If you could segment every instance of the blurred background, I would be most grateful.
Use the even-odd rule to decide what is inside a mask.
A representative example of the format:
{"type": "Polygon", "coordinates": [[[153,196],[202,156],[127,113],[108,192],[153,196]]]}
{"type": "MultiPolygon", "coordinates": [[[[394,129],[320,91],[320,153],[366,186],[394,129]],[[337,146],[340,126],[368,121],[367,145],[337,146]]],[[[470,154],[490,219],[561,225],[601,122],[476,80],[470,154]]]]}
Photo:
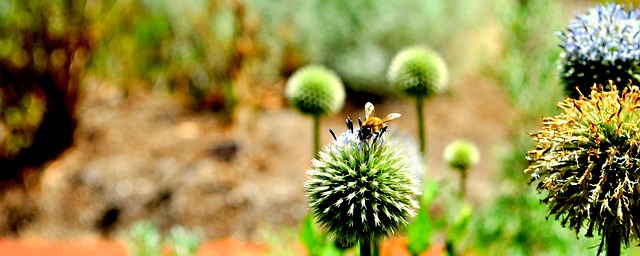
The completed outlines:
{"type": "Polygon", "coordinates": [[[182,0],[0,0],[0,235],[60,238],[97,235],[117,239],[139,220],[153,221],[162,231],[177,225],[201,231],[205,239],[229,238],[270,244],[274,247],[297,239],[296,233],[308,208],[303,187],[313,154],[312,120],[289,107],[283,93],[286,80],[293,72],[307,64],[321,64],[337,72],[347,89],[347,100],[342,111],[321,120],[321,146],[333,140],[327,130],[344,131],[344,118],[364,117],[364,102],[373,102],[380,116],[396,111],[404,116],[388,125],[411,146],[417,147],[416,109],[412,100],[393,90],[386,78],[389,61],[399,50],[416,44],[431,47],[443,56],[451,73],[447,91],[426,101],[427,150],[423,180],[438,182],[440,191],[432,206],[433,215],[446,217],[459,177],[442,159],[443,148],[454,139],[466,139],[476,144],[481,150],[481,162],[469,172],[466,201],[475,209],[458,251],[465,255],[563,255],[591,253],[599,239],[576,239],[576,235],[547,216],[548,212],[524,171],[528,163],[524,157],[532,143],[527,134],[539,130],[541,117],[556,114],[555,103],[565,96],[558,78],[559,42],[556,33],[564,29],[574,14],[602,1],[504,0],[480,1],[452,0],[345,1],[337,0],[182,0]]]}

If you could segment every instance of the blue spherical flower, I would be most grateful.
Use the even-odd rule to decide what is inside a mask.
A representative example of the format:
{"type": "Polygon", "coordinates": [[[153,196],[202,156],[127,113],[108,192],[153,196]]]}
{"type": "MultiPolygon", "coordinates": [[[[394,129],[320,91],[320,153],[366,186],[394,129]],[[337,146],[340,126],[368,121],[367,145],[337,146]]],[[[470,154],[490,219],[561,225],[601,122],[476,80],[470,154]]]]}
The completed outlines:
{"type": "Polygon", "coordinates": [[[638,74],[640,61],[640,10],[630,8],[626,10],[622,5],[609,3],[605,5],[599,5],[588,10],[586,14],[580,13],[573,19],[567,27],[567,31],[560,32],[558,36],[562,41],[560,45],[564,50],[561,56],[561,66],[562,78],[572,97],[577,98],[580,94],[573,88],[577,87],[586,95],[594,84],[602,84],[605,88],[609,85],[608,80],[612,80],[619,85],[637,84],[640,77],[638,74]]]}

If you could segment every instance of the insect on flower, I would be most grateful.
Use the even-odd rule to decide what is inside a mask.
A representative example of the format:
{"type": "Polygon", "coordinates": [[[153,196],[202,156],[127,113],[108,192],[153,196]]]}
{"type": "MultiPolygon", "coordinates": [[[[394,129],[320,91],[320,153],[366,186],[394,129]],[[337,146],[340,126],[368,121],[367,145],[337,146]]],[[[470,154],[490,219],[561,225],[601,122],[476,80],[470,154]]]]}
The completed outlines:
{"type": "Polygon", "coordinates": [[[402,115],[398,113],[393,113],[389,114],[384,118],[380,119],[380,118],[374,116],[375,110],[374,105],[368,101],[365,105],[365,120],[363,124],[359,118],[360,129],[359,136],[361,140],[365,140],[371,138],[372,135],[380,136],[380,135],[387,127],[385,123],[398,118],[402,115]]]}

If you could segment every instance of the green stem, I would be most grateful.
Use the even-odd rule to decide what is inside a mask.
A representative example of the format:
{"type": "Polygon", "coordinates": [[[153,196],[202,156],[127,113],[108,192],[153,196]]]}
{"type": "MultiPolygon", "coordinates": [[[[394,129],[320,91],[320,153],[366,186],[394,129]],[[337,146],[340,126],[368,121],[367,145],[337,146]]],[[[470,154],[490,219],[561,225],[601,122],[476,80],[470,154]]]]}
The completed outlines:
{"type": "Polygon", "coordinates": [[[313,140],[314,146],[313,157],[314,159],[319,151],[319,129],[320,123],[319,119],[320,119],[318,115],[314,115],[313,118],[313,130],[314,136],[313,140]]]}
{"type": "Polygon", "coordinates": [[[416,99],[416,108],[418,119],[418,129],[420,141],[420,152],[424,158],[425,156],[426,158],[426,139],[425,130],[424,117],[422,105],[422,96],[417,96],[416,99]]]}
{"type": "Polygon", "coordinates": [[[610,231],[609,231],[605,238],[606,242],[607,249],[606,250],[606,255],[609,256],[620,256],[621,248],[621,244],[619,236],[614,232],[610,231]]]}
{"type": "Polygon", "coordinates": [[[372,242],[373,252],[372,251],[372,256],[380,256],[379,243],[377,242],[372,242]]]}
{"type": "Polygon", "coordinates": [[[447,239],[446,243],[445,244],[445,248],[448,256],[456,256],[453,242],[451,239],[447,239]]]}
{"type": "Polygon", "coordinates": [[[360,252],[360,256],[372,256],[371,243],[369,240],[363,240],[359,242],[361,243],[360,244],[359,248],[360,252]]]}
{"type": "Polygon", "coordinates": [[[462,170],[461,168],[461,177],[459,183],[460,181],[460,198],[463,199],[466,197],[466,184],[467,174],[467,170],[462,170]]]}

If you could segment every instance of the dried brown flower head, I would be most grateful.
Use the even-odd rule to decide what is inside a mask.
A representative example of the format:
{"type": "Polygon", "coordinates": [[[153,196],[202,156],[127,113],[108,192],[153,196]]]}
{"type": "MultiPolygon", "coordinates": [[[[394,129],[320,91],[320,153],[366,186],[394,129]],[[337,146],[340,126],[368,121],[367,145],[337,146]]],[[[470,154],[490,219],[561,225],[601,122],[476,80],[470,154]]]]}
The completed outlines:
{"type": "Polygon", "coordinates": [[[579,234],[582,227],[586,227],[586,237],[593,236],[594,229],[602,237],[600,251],[607,237],[618,237],[625,246],[638,234],[638,221],[640,217],[640,196],[638,182],[640,175],[640,94],[638,87],[625,88],[623,93],[619,95],[615,85],[611,84],[612,91],[603,91],[601,87],[592,89],[590,98],[582,96],[578,99],[569,98],[557,104],[562,113],[556,116],[543,119],[543,128],[538,132],[530,135],[537,144],[527,155],[531,165],[524,171],[532,176],[531,182],[537,181],[537,191],[548,193],[542,202],[549,205],[550,214],[561,220],[562,226],[567,226],[579,234]]]}

